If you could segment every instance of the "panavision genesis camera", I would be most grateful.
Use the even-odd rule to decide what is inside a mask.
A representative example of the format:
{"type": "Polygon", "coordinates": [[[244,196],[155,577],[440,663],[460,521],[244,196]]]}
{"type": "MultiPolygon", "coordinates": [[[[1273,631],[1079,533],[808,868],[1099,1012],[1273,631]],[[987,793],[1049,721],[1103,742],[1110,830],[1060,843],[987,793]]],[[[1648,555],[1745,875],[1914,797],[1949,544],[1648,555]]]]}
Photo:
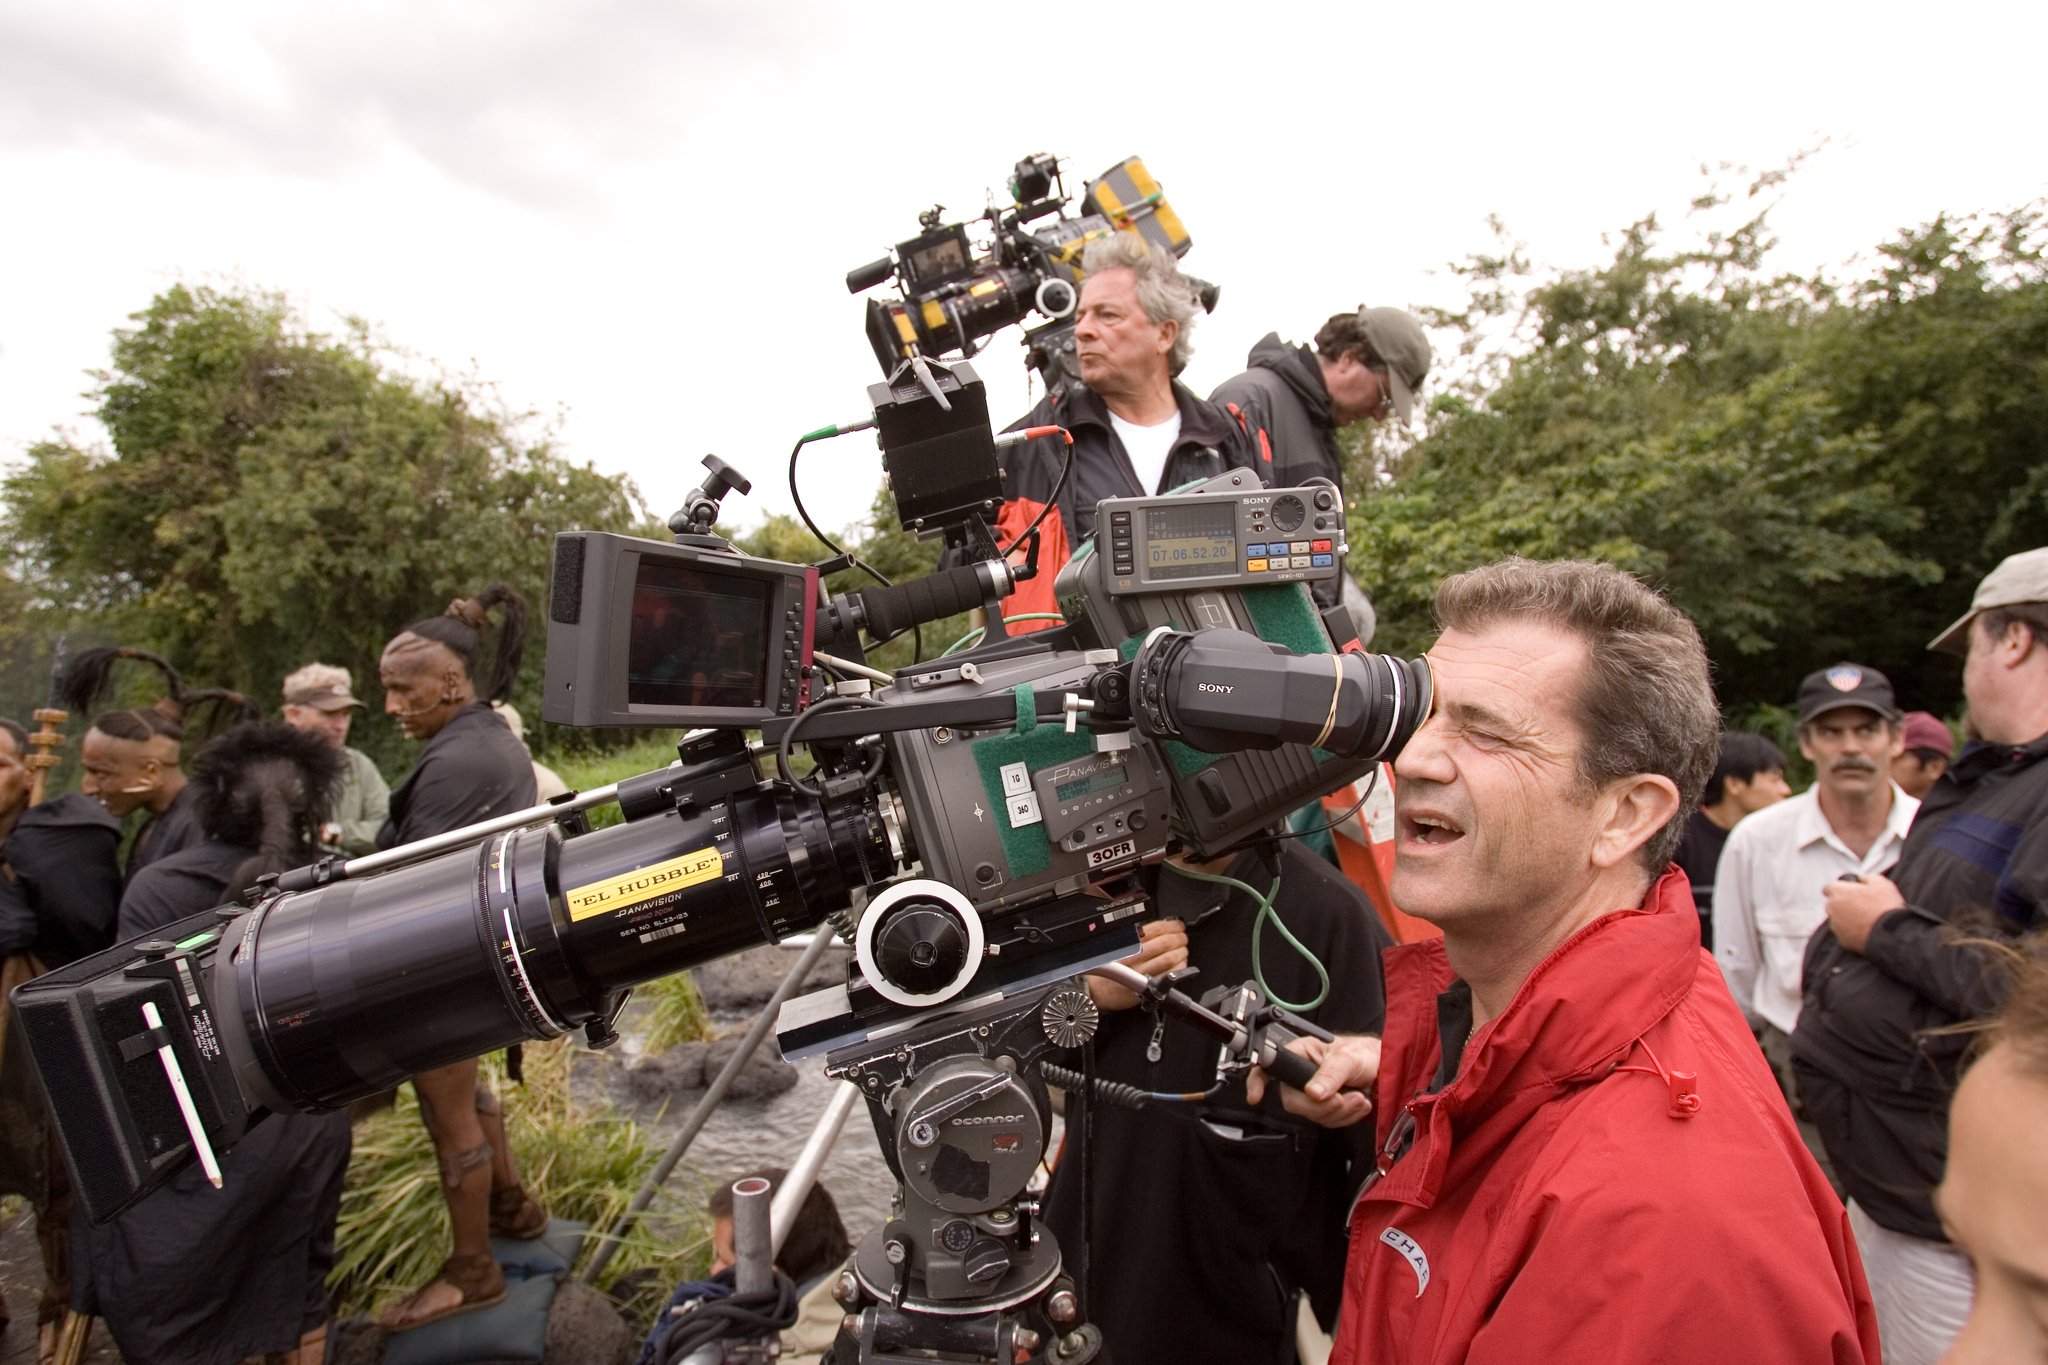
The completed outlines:
{"type": "MultiPolygon", "coordinates": [[[[890,372],[911,355],[973,357],[981,339],[1037,313],[1041,321],[1025,330],[1027,366],[1038,371],[1051,391],[1078,380],[1072,334],[1082,272],[1080,259],[1088,242],[1120,231],[1133,232],[1155,248],[1183,257],[1193,241],[1141,158],[1130,157],[1085,183],[1078,212],[1068,216],[1069,199],[1056,157],[1039,154],[1017,161],[1007,186],[1013,202],[1007,209],[991,204],[978,220],[944,223],[942,206],[919,214],[920,235],[897,244],[891,253],[846,274],[848,291],[859,294],[895,278],[901,297],[870,299],[867,308],[867,336],[883,371],[890,372]],[[978,246],[968,224],[983,223],[984,244],[978,246]]],[[[1204,311],[1213,311],[1221,292],[1217,285],[1194,280],[1204,311]]]]}
{"type": "MultiPolygon", "coordinates": [[[[601,1046],[634,985],[826,924],[856,948],[848,981],[785,1005],[777,1034],[787,1057],[816,1055],[866,1096],[901,1191],[894,1218],[861,1245],[844,1292],[869,1361],[912,1349],[1010,1363],[1031,1334],[1077,1338],[1073,1287],[1024,1190],[1051,1124],[1042,1067],[1087,1042],[1096,1016],[1078,972],[1118,972],[1151,910],[1135,871],[1179,848],[1203,858],[1226,852],[1397,752],[1431,706],[1428,669],[1335,639],[1307,589],[1342,563],[1342,499],[1328,486],[1268,490],[1242,469],[1175,496],[1104,501],[1097,521],[1107,540],[1081,547],[1057,581],[1064,626],[1019,638],[1001,633],[1000,602],[1032,567],[1022,550],[896,586],[825,598],[817,566],[752,559],[712,533],[720,495],[746,482],[715,459],[667,542],[576,531],[556,539],[543,714],[556,723],[689,729],[672,766],[401,850],[296,868],[253,896],[52,972],[13,993],[19,1031],[39,1070],[84,1211],[101,1222],[149,1193],[202,1150],[226,1149],[267,1111],[334,1109],[434,1067],[577,1029],[601,1046]],[[866,667],[859,639],[976,608],[993,636],[977,649],[881,675],[866,667]],[[614,798],[625,822],[589,833],[575,811],[614,798]]],[[[896,496],[945,526],[978,520],[996,449],[986,421],[922,420],[922,412],[986,413],[972,371],[915,358],[876,391],[896,496]]],[[[1132,982],[1217,1035],[1229,1065],[1250,1065],[1308,1026],[1243,991],[1205,1008],[1156,983],[1132,982]]]]}

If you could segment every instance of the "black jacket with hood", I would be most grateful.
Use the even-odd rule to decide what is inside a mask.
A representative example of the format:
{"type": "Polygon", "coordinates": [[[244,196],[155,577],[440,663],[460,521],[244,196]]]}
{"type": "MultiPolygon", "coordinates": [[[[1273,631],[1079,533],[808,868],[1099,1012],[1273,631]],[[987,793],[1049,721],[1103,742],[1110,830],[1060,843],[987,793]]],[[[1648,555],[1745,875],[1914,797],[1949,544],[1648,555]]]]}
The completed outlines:
{"type": "Polygon", "coordinates": [[[1269,333],[1249,352],[1246,371],[1216,387],[1209,402],[1221,406],[1264,443],[1262,453],[1270,459],[1270,482],[1274,487],[1296,486],[1315,476],[1325,477],[1341,489],[1343,481],[1331,401],[1316,354],[1310,347],[1283,343],[1277,333],[1269,333]]]}
{"type": "Polygon", "coordinates": [[[1966,751],[1925,796],[1892,877],[1907,903],[1876,921],[1862,954],[1849,952],[1824,923],[1808,943],[1803,966],[1803,1005],[1791,1048],[1799,1092],[1848,1194],[1882,1227],[1930,1240],[1944,1239],[1930,1196],[1946,1168],[1948,1106],[1972,1035],[1949,1027],[1985,1017],[2001,1005],[2009,984],[1994,955],[1958,939],[2015,940],[2048,924],[2048,735],[2024,745],[1979,744],[1966,751]]]}
{"type": "MultiPolygon", "coordinates": [[[[1148,496],[1240,467],[1254,470],[1269,484],[1270,463],[1259,457],[1255,440],[1222,409],[1197,397],[1177,380],[1172,385],[1182,424],[1157,489],[1142,487],[1101,397],[1077,383],[1043,400],[1007,431],[1047,425],[1063,426],[1073,438],[1073,472],[1042,523],[1038,577],[1021,584],[1005,606],[1006,615],[1057,611],[1053,583],[1077,544],[1093,535],[1096,504],[1104,498],[1148,496]]],[[[1024,531],[1053,497],[1067,453],[1064,441],[1053,435],[1001,450],[1005,502],[998,516],[997,533],[1005,545],[1024,531]]],[[[1042,629],[1051,622],[1028,622],[1017,628],[1023,631],[1042,629]]]]}
{"type": "MultiPolygon", "coordinates": [[[[1316,477],[1325,478],[1341,490],[1344,485],[1333,407],[1317,355],[1310,347],[1282,342],[1277,333],[1269,333],[1249,351],[1246,371],[1218,385],[1209,401],[1223,408],[1259,446],[1269,487],[1299,486],[1316,477]]],[[[1329,607],[1344,599],[1362,640],[1371,641],[1376,617],[1363,589],[1345,590],[1346,578],[1313,585],[1318,606],[1329,607]]]]}

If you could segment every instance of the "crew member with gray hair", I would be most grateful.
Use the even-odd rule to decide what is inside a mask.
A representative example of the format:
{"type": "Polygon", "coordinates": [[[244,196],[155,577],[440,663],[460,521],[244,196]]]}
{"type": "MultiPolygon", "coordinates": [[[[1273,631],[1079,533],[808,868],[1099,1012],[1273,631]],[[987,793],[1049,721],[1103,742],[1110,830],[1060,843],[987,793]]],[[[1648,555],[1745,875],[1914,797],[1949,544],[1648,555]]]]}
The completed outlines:
{"type": "Polygon", "coordinates": [[[352,695],[352,680],[348,670],[322,663],[311,663],[290,674],[283,682],[283,720],[297,729],[316,732],[340,750],[345,764],[344,775],[333,800],[333,807],[320,826],[320,845],[352,857],[366,855],[377,850],[377,834],[388,817],[390,793],[386,781],[370,757],[345,744],[355,709],[365,705],[352,695]]]}
{"type": "MultiPolygon", "coordinates": [[[[1006,501],[998,518],[998,534],[1008,544],[1044,513],[1038,576],[1020,585],[1005,607],[1008,615],[1054,612],[1053,582],[1075,544],[1093,534],[1095,506],[1103,498],[1149,496],[1241,466],[1268,474],[1250,437],[1221,409],[1198,398],[1177,379],[1191,355],[1191,330],[1201,310],[1196,289],[1169,254],[1151,248],[1134,233],[1120,232],[1087,245],[1074,336],[1080,384],[1050,394],[1010,430],[1056,424],[1072,434],[1072,470],[1061,485],[1068,449],[1061,437],[1046,437],[1002,451],[1006,501]]],[[[1031,622],[1018,628],[1031,631],[1049,623],[1031,622]]]]}

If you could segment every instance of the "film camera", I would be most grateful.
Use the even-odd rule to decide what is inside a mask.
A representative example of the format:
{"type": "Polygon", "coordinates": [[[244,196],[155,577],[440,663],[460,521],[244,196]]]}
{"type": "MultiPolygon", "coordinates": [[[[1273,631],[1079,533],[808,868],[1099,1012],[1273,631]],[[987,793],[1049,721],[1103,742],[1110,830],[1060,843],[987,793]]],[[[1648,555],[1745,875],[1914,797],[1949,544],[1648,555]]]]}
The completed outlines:
{"type": "MultiPolygon", "coordinates": [[[[104,1222],[191,1161],[230,1145],[267,1111],[332,1109],[436,1066],[577,1029],[602,1046],[633,985],[825,924],[855,945],[848,982],[789,1002],[777,1024],[786,1057],[826,1054],[826,1071],[860,1087],[902,1189],[896,1216],[861,1245],[841,1299],[860,1318],[863,1361],[934,1349],[997,1360],[1055,1333],[1068,1360],[1087,1359],[1087,1335],[1059,1249],[1024,1194],[1051,1122],[1041,1063],[1087,1042],[1096,1016],[1077,972],[1117,971],[1150,907],[1133,873],[1179,846],[1204,856],[1225,851],[1397,751],[1430,708],[1425,665],[1337,647],[1306,588],[1341,562],[1341,503],[1333,488],[1267,489],[1239,470],[1179,496],[1105,501],[1106,545],[1082,547],[1059,581],[1065,626],[1021,638],[1001,633],[1000,601],[1033,567],[1006,554],[911,582],[823,598],[818,567],[743,556],[712,531],[721,497],[747,481],[714,458],[666,542],[573,531],[556,540],[543,711],[554,722],[690,729],[674,765],[401,850],[296,868],[254,896],[38,978],[12,997],[88,1216],[104,1222]],[[979,607],[993,637],[966,653],[880,675],[864,666],[859,639],[979,607]],[[625,823],[590,833],[574,811],[616,798],[625,823]]],[[[992,471],[996,446],[971,368],[917,359],[870,393],[891,469],[974,467],[895,488],[942,530],[978,522],[982,504],[947,490],[992,471]]],[[[1278,1044],[1312,1027],[1244,993],[1209,1007],[1137,978],[1155,1001],[1212,1029],[1234,1065],[1285,1063],[1278,1044]]]]}
{"type": "MultiPolygon", "coordinates": [[[[1036,312],[1045,321],[1026,330],[1027,366],[1038,371],[1050,391],[1078,381],[1072,335],[1086,243],[1118,231],[1131,232],[1179,258],[1191,247],[1191,237],[1140,158],[1127,158],[1084,185],[1078,212],[1068,216],[1069,198],[1056,157],[1039,153],[1016,162],[1007,186],[1013,202],[1007,209],[991,204],[978,221],[986,225],[987,245],[978,248],[969,233],[969,221],[944,223],[942,205],[919,214],[920,235],[897,244],[891,253],[846,274],[848,292],[862,293],[895,278],[902,297],[869,300],[866,333],[884,373],[892,372],[910,355],[937,357],[956,351],[971,359],[981,339],[1036,312]]],[[[1194,280],[1204,311],[1213,311],[1221,291],[1217,285],[1194,280]]]]}

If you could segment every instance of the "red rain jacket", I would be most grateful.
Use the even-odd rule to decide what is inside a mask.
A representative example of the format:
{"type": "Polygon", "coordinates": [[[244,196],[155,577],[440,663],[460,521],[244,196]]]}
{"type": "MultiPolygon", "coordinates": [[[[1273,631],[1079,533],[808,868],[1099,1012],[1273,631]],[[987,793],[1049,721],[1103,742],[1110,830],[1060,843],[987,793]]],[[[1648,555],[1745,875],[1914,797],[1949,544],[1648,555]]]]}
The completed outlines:
{"type": "Polygon", "coordinates": [[[1386,951],[1387,1029],[1375,1108],[1382,1152],[1404,1111],[1413,1115],[1415,1143],[1355,1204],[1335,1362],[1698,1362],[1702,1365],[1879,1365],[1875,1314],[1844,1211],[1805,1147],[1769,1070],[1711,957],[1701,949],[1689,882],[1674,867],[1651,889],[1643,908],[1607,915],[1574,935],[1534,969],[1505,1012],[1470,1039],[1458,1077],[1437,1095],[1425,1095],[1442,1057],[1436,998],[1455,980],[1438,939],[1386,951]],[[1696,1093],[1698,1112],[1675,1117],[1673,1096],[1696,1093]]]}

